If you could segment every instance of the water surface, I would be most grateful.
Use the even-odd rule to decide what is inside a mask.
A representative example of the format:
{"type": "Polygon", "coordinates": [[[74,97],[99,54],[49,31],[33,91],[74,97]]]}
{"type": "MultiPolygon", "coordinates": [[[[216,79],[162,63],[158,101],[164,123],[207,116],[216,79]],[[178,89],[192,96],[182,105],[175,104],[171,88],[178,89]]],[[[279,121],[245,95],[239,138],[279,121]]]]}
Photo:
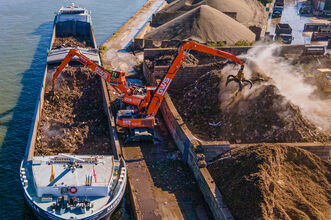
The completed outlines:
{"type": "MultiPolygon", "coordinates": [[[[21,161],[24,155],[36,101],[39,93],[46,62],[47,48],[49,48],[54,16],[60,7],[69,5],[73,2],[90,10],[97,43],[100,45],[113,33],[144,4],[146,0],[79,0],[72,1],[58,0],[0,0],[0,121],[0,219],[33,219],[33,215],[25,203],[20,187],[18,170],[21,161]]],[[[116,214],[116,219],[127,218],[123,206],[116,214]]]]}

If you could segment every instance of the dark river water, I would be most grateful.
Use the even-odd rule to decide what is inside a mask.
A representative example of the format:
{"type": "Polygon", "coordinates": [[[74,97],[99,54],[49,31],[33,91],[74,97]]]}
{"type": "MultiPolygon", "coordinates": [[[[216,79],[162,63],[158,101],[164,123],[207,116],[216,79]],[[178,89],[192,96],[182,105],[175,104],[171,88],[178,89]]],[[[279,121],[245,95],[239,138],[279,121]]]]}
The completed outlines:
{"type": "MultiPolygon", "coordinates": [[[[99,45],[105,41],[110,36],[148,0],[76,0],[72,1],[58,0],[0,0],[0,219],[34,219],[32,212],[25,204],[19,181],[19,167],[20,163],[23,158],[37,97],[39,93],[46,62],[47,48],[49,48],[52,30],[52,24],[55,14],[61,6],[69,5],[73,2],[88,9],[91,13],[96,40],[99,45]]],[[[129,219],[128,212],[123,203],[121,208],[114,214],[113,219],[129,219]]]]}

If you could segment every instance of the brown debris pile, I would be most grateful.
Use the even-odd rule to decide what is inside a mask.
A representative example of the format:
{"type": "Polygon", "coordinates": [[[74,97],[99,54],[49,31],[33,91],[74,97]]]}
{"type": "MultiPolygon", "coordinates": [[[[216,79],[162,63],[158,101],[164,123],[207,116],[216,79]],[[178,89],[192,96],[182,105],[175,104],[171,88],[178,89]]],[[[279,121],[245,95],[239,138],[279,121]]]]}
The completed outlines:
{"type": "MultiPolygon", "coordinates": [[[[212,71],[203,75],[192,84],[188,86],[181,91],[170,93],[172,97],[177,109],[191,131],[199,138],[205,140],[227,140],[232,143],[289,142],[311,142],[318,141],[323,142],[331,140],[331,137],[324,134],[303,117],[299,108],[288,101],[284,96],[280,95],[279,90],[273,85],[267,83],[255,84],[251,90],[245,89],[248,95],[243,95],[236,93],[237,89],[225,87],[225,76],[216,71],[212,71]],[[230,92],[227,98],[223,98],[224,95],[230,92]]],[[[237,84],[232,83],[233,88],[237,84]]]]}
{"type": "MultiPolygon", "coordinates": [[[[155,66],[170,66],[173,61],[174,61],[175,55],[165,55],[154,58],[153,60],[151,60],[145,59],[145,63],[147,64],[149,68],[153,68],[155,66]]],[[[188,53],[182,65],[183,67],[193,65],[197,65],[199,64],[199,60],[193,55],[188,53]]]]}
{"type": "Polygon", "coordinates": [[[88,154],[111,154],[111,148],[109,134],[108,121],[103,109],[103,104],[101,87],[99,77],[85,67],[75,67],[69,66],[63,70],[57,82],[55,94],[52,93],[50,84],[45,93],[45,99],[37,134],[36,149],[36,155],[49,155],[61,153],[88,154]]]}
{"type": "Polygon", "coordinates": [[[322,220],[330,219],[331,213],[331,163],[322,160],[314,154],[299,148],[279,145],[269,146],[260,145],[243,148],[234,151],[229,159],[220,159],[213,164],[208,166],[209,170],[222,194],[225,201],[232,214],[235,219],[318,219],[322,220]]]}
{"type": "Polygon", "coordinates": [[[71,36],[69,37],[56,37],[53,43],[52,48],[52,49],[56,49],[70,47],[75,48],[79,47],[84,48],[91,49],[93,45],[92,41],[89,38],[81,36],[71,36]]]}

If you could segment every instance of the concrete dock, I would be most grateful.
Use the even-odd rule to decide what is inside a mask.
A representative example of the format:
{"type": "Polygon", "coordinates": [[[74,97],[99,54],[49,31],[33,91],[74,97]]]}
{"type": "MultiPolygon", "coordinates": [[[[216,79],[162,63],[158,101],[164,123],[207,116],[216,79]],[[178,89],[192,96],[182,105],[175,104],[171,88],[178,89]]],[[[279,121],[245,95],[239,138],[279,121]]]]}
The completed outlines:
{"type": "Polygon", "coordinates": [[[299,14],[299,9],[304,5],[305,1],[285,1],[284,9],[282,13],[282,16],[278,18],[274,18],[270,15],[268,22],[268,27],[267,31],[271,33],[269,34],[275,35],[275,31],[277,23],[285,23],[290,25],[292,29],[292,33],[293,39],[292,44],[306,44],[323,45],[327,45],[327,41],[315,41],[311,42],[312,32],[304,32],[304,25],[307,23],[330,23],[329,19],[318,18],[314,16],[307,16],[299,14]]]}
{"type": "MultiPolygon", "coordinates": [[[[120,146],[121,153],[126,161],[128,169],[128,180],[134,214],[136,219],[212,219],[212,215],[194,178],[193,174],[189,168],[182,160],[179,152],[164,124],[160,115],[158,115],[160,122],[156,129],[156,132],[161,141],[157,145],[150,142],[140,142],[124,144],[120,134],[116,145],[120,146]]],[[[150,0],[133,16],[108,40],[102,45],[105,49],[101,53],[102,62],[104,67],[111,69],[116,69],[125,70],[128,76],[134,74],[132,69],[139,58],[125,51],[125,49],[150,19],[153,14],[164,4],[165,0],[150,0]]],[[[117,96],[114,91],[109,85],[106,85],[110,104],[117,96]]]]}
{"type": "Polygon", "coordinates": [[[148,0],[145,4],[141,9],[136,12],[128,21],[111,36],[103,45],[107,49],[101,55],[102,62],[104,67],[109,68],[117,69],[126,71],[127,75],[131,75],[132,69],[135,64],[138,58],[127,52],[124,50],[129,46],[131,42],[139,33],[143,28],[149,21],[154,13],[159,10],[162,6],[166,4],[165,0],[148,0]]]}

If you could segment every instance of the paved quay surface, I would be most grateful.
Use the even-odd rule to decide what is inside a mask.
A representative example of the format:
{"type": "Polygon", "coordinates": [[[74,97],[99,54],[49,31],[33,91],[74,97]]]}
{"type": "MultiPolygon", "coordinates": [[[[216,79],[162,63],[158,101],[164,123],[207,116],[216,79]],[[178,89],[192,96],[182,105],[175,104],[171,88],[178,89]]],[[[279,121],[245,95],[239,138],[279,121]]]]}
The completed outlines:
{"type": "MultiPolygon", "coordinates": [[[[156,145],[150,142],[138,142],[125,144],[121,141],[122,153],[127,164],[128,172],[128,179],[131,190],[136,219],[212,219],[212,215],[208,207],[189,167],[181,160],[179,152],[159,115],[160,122],[156,129],[157,134],[160,140],[156,145]]],[[[122,70],[126,71],[127,75],[134,75],[133,67],[139,62],[143,60],[142,54],[135,56],[123,50],[139,32],[149,20],[154,12],[158,10],[164,3],[164,0],[150,0],[111,37],[101,46],[106,46],[106,50],[101,53],[102,62],[104,67],[108,69],[122,70]]],[[[113,89],[107,84],[109,94],[111,101],[115,100],[117,96],[113,89]]],[[[119,133],[120,140],[122,140],[121,133],[119,133]]]]}
{"type": "Polygon", "coordinates": [[[305,23],[330,23],[330,19],[319,18],[312,16],[299,15],[299,9],[303,6],[306,1],[304,0],[290,0],[285,2],[283,12],[281,18],[272,18],[270,14],[268,22],[268,32],[275,36],[275,31],[277,23],[286,23],[290,25],[292,29],[292,35],[294,38],[291,44],[306,44],[323,45],[327,45],[327,41],[323,41],[311,42],[312,32],[303,32],[305,23]]]}
{"type": "MultiPolygon", "coordinates": [[[[124,50],[130,43],[133,38],[138,35],[140,31],[151,18],[154,13],[161,7],[165,4],[165,0],[150,0],[134,15],[119,29],[103,44],[107,49],[102,55],[103,66],[107,68],[111,68],[117,70],[122,70],[126,71],[127,75],[131,75],[134,67],[137,62],[137,57],[129,53],[124,50]]],[[[141,56],[140,59],[144,59],[141,56]]]]}

